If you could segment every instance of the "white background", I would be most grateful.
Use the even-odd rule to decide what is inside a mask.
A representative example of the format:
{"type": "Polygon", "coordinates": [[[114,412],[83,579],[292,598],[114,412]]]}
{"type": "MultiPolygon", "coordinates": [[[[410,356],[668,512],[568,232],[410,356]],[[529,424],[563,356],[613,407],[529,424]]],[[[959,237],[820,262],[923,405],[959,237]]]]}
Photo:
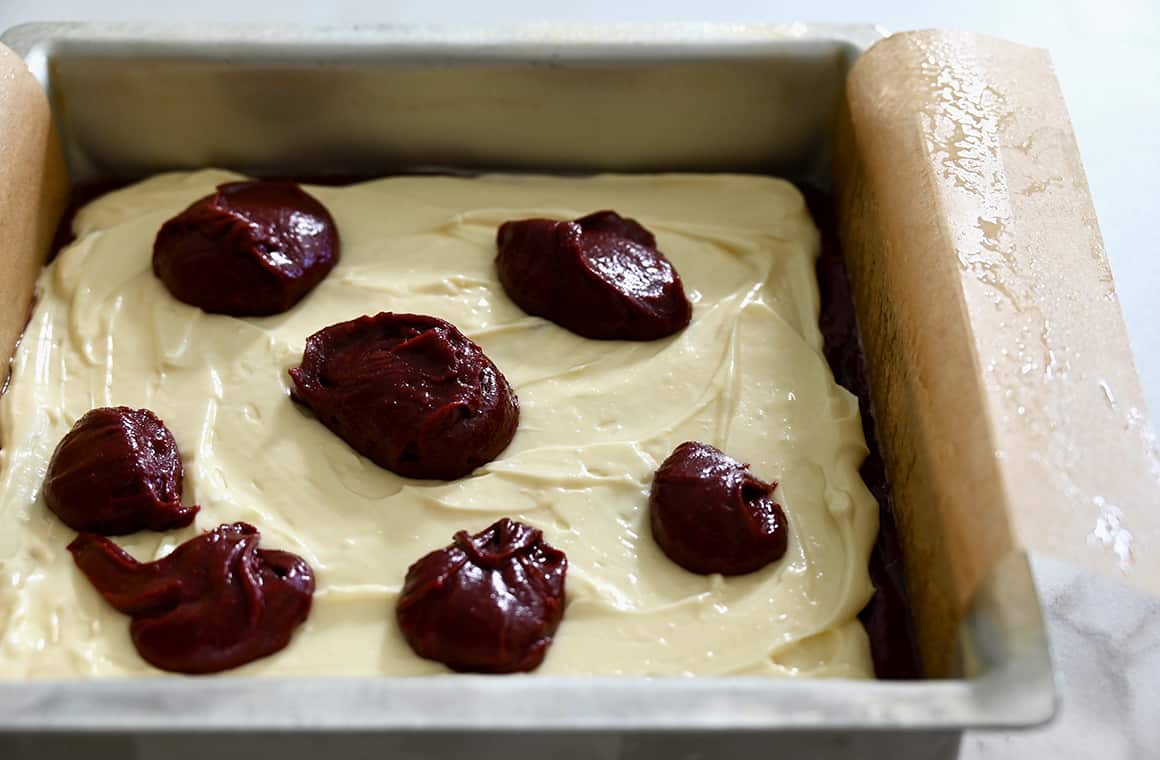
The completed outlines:
{"type": "MultiPolygon", "coordinates": [[[[872,22],[893,30],[938,27],[979,31],[1050,49],[1069,106],[1150,409],[1160,414],[1160,304],[1160,246],[1156,232],[1160,210],[1154,179],[1160,174],[1160,0],[1093,0],[1089,2],[1037,0],[958,0],[954,2],[803,0],[577,0],[568,4],[533,0],[395,0],[281,1],[203,0],[0,0],[0,30],[29,20],[137,20],[331,24],[397,23],[487,25],[542,21],[599,23],[678,21],[757,22],[821,21],[872,22]]],[[[1160,757],[1160,606],[1039,561],[1035,573],[1046,606],[1056,660],[1063,677],[1063,711],[1052,729],[1025,735],[969,735],[964,743],[964,758],[1160,757]]]]}

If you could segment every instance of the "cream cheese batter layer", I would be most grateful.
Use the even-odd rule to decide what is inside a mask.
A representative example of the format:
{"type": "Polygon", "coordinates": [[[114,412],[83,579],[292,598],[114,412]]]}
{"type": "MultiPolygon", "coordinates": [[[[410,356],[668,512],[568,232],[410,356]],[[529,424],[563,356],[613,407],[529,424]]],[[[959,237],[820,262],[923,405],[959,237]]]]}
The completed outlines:
{"type": "Polygon", "coordinates": [[[334,215],[342,240],[341,262],[324,282],[286,315],[246,319],[209,315],[175,300],[151,272],[152,241],[161,223],[236,174],[209,170],[158,176],[95,200],[74,219],[77,239],[41,274],[37,307],[15,358],[13,378],[0,410],[0,679],[159,675],[139,657],[128,638],[129,618],[108,607],[75,567],[65,547],[75,535],[45,507],[39,491],[53,448],[79,416],[96,406],[123,405],[152,408],[174,433],[186,463],[185,502],[202,505],[194,527],[162,534],[147,532],[114,539],[140,560],[157,559],[194,535],[224,522],[247,521],[260,528],[264,547],[294,551],[314,566],[318,585],[311,616],[284,651],[231,672],[238,675],[440,673],[446,668],[413,655],[394,624],[394,604],[408,565],[464,528],[475,533],[503,515],[535,525],[569,557],[566,614],[540,673],[872,677],[868,640],[856,616],[871,594],[867,562],[877,529],[877,506],[857,473],[866,451],[855,398],[835,383],[822,355],[814,263],[819,240],[799,193],[788,182],[751,176],[445,177],[390,178],[346,187],[307,187],[334,215]],[[498,459],[457,483],[405,480],[368,462],[290,399],[287,369],[299,363],[306,337],[326,325],[379,311],[421,312],[448,319],[484,348],[518,392],[522,419],[513,443],[498,459]],[[608,207],[642,222],[677,268],[694,305],[692,325],[671,339],[643,342],[590,341],[523,312],[507,298],[494,273],[495,234],[502,221],[535,216],[572,218],[608,207]],[[728,578],[690,574],[667,559],[655,545],[648,526],[647,497],[653,471],[678,443],[693,439],[713,444],[780,484],[775,494],[789,522],[789,549],[784,559],[750,575],[728,578]]]}

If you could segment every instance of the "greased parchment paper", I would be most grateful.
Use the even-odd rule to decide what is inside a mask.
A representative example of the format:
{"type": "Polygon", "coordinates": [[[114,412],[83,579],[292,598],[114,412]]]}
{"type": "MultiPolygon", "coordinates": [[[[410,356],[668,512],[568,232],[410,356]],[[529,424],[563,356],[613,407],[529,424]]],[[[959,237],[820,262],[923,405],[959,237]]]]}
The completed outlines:
{"type": "Polygon", "coordinates": [[[841,226],[867,358],[873,403],[893,487],[908,577],[928,673],[935,677],[949,672],[953,637],[978,584],[1004,555],[1020,547],[1082,565],[1152,592],[1160,588],[1159,460],[1068,115],[1046,52],[977,35],[925,30],[899,34],[876,44],[856,63],[849,77],[836,148],[835,175],[842,215],[841,226]]]}
{"type": "Polygon", "coordinates": [[[35,280],[38,276],[68,194],[68,184],[63,160],[46,96],[21,59],[4,46],[0,44],[0,388],[4,388],[9,372],[8,359],[12,354],[29,313],[35,280]]]}

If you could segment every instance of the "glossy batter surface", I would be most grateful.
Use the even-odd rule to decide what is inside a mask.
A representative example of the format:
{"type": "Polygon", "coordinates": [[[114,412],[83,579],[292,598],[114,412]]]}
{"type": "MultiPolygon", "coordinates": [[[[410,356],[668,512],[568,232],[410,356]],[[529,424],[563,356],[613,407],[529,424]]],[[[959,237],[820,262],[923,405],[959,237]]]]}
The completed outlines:
{"type": "Polygon", "coordinates": [[[286,649],[232,674],[411,674],[447,672],[443,665],[415,657],[398,630],[393,611],[408,565],[462,530],[477,532],[505,516],[541,529],[546,541],[568,554],[568,607],[539,674],[597,673],[870,676],[868,640],[856,616],[870,595],[867,561],[877,528],[877,506],[856,473],[866,451],[855,398],[835,384],[821,353],[814,261],[819,239],[798,192],[788,183],[760,177],[667,175],[593,178],[394,178],[341,188],[306,187],[331,211],[343,240],[342,262],[303,301],[283,315],[242,319],[205,313],[175,300],[149,269],[153,238],[164,221],[236,174],[205,171],[160,176],[100,198],[76,216],[77,240],[41,275],[39,302],[17,355],[10,388],[0,408],[0,678],[157,675],[131,646],[127,618],[107,605],[74,567],[66,547],[75,535],[44,506],[40,490],[50,453],[75,420],[95,405],[149,407],[167,422],[185,458],[185,502],[202,505],[191,528],[116,539],[138,560],[153,560],[203,530],[240,520],[257,526],[267,545],[303,556],[315,571],[317,588],[310,617],[286,649]],[[289,399],[289,369],[300,361],[307,336],[335,322],[387,310],[428,314],[449,320],[480,346],[509,379],[521,402],[520,428],[503,454],[467,478],[449,483],[404,479],[364,459],[289,399]],[[678,270],[693,307],[692,324],[672,337],[645,343],[588,340],[522,311],[505,296],[494,269],[496,229],[506,220],[535,217],[573,219],[607,207],[641,222],[678,270]],[[650,536],[647,501],[653,472],[677,443],[702,440],[751,465],[755,476],[780,483],[774,494],[790,525],[787,555],[755,573],[730,578],[690,574],[665,557],[650,536]]]}

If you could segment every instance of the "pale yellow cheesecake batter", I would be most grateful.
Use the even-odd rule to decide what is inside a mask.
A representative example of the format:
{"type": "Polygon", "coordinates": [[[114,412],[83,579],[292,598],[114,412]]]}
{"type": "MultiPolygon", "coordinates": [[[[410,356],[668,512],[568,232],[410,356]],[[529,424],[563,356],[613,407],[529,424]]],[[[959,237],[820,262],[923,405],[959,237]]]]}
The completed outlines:
{"type": "Polygon", "coordinates": [[[109,608],[76,569],[65,547],[75,535],[44,506],[39,490],[52,449],[77,418],[95,406],[128,405],[153,409],[173,432],[186,462],[185,501],[203,507],[194,527],[164,534],[145,532],[115,540],[141,560],[158,558],[186,539],[223,522],[248,521],[261,529],[264,547],[298,552],[315,568],[318,586],[312,612],[287,649],[234,674],[412,674],[445,672],[443,666],[414,656],[395,626],[394,606],[407,566],[463,529],[475,532],[504,515],[535,525],[568,556],[567,611],[540,674],[718,674],[863,677],[873,675],[867,638],[855,616],[872,593],[866,564],[877,529],[877,506],[856,472],[866,452],[855,399],[836,384],[822,356],[814,262],[819,239],[798,192],[786,181],[744,176],[393,178],[340,188],[307,187],[333,213],[342,237],[341,261],[329,277],[289,313],[264,319],[211,316],[175,300],[150,271],[152,241],[161,223],[235,174],[205,171],[159,176],[108,195],[81,210],[74,223],[77,239],[41,275],[38,304],[16,356],[11,386],[0,405],[0,678],[149,675],[159,673],[139,658],[128,637],[129,618],[109,608]],[[306,337],[326,325],[379,311],[419,312],[448,319],[481,345],[513,385],[521,404],[520,430],[499,459],[455,483],[405,480],[363,459],[289,398],[288,368],[299,363],[306,337]],[[594,342],[522,312],[504,294],[494,270],[496,228],[505,220],[535,216],[571,218],[607,207],[638,220],[651,230],[680,273],[694,305],[692,325],[672,338],[651,342],[594,342]],[[678,443],[702,440],[751,465],[757,477],[781,481],[775,495],[789,519],[789,550],[782,560],[745,577],[691,575],[665,558],[648,528],[647,495],[654,468],[678,443]]]}

